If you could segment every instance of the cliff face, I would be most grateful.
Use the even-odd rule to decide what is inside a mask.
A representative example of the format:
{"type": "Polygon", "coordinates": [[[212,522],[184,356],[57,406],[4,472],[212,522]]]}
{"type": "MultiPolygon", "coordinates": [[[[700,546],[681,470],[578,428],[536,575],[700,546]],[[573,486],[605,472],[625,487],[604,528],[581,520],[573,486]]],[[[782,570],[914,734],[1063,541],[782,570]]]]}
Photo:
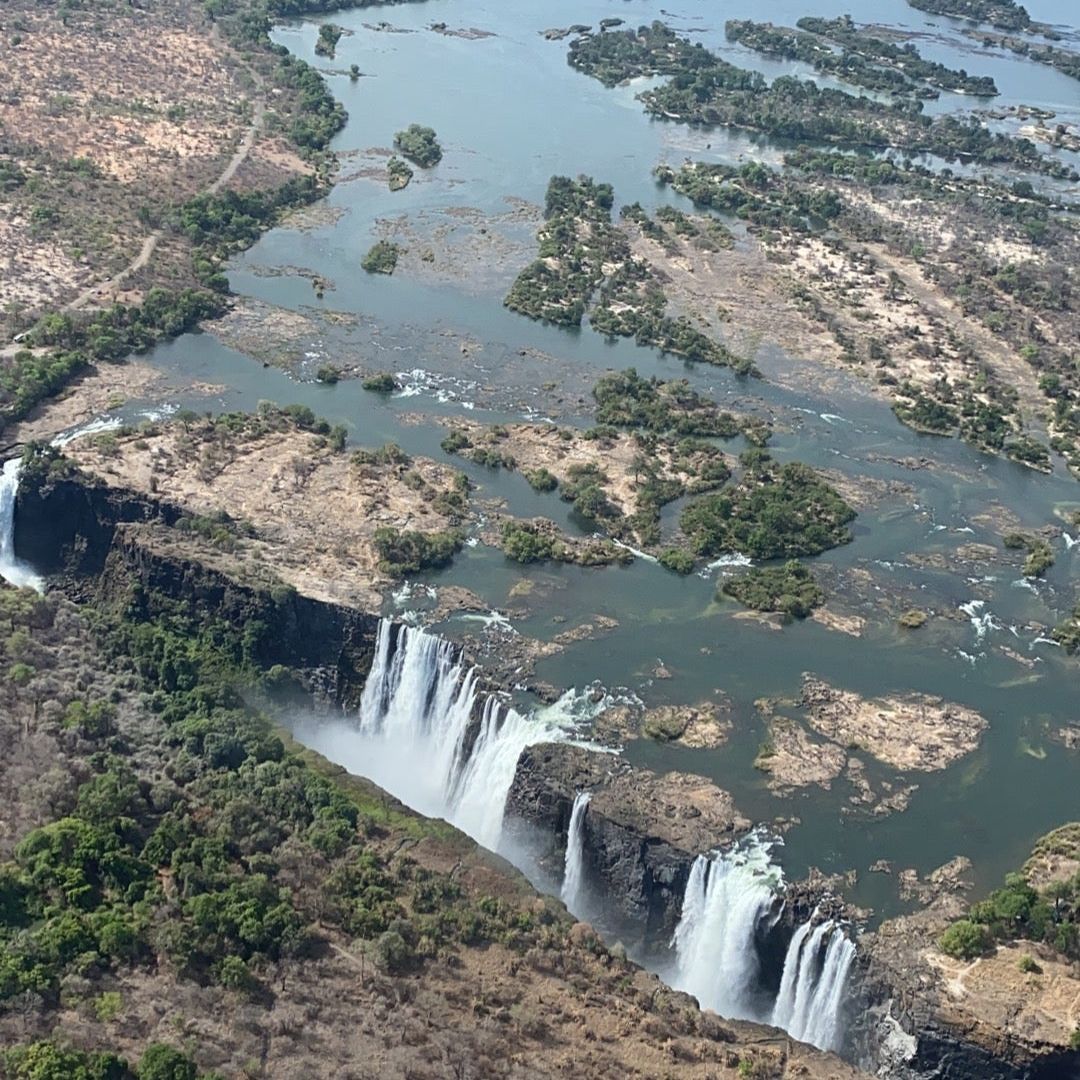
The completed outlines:
{"type": "Polygon", "coordinates": [[[998,947],[993,954],[971,961],[952,960],[935,948],[938,935],[964,909],[958,898],[948,895],[915,915],[890,920],[860,939],[861,969],[859,1018],[852,1033],[861,1062],[874,1072],[901,1080],[928,1080],[942,1076],[959,1080],[1080,1080],[1080,1053],[1069,1049],[1069,1039],[1077,1024],[1076,1003],[1080,998],[1080,983],[1071,965],[1027,942],[998,947]],[[1039,972],[1023,971],[1020,960],[1025,955],[1035,958],[1039,972]]]}
{"type": "Polygon", "coordinates": [[[751,822],[739,814],[730,795],[701,778],[675,773],[659,776],[629,766],[617,756],[566,744],[541,744],[528,749],[521,755],[507,802],[507,815],[528,822],[563,845],[568,828],[574,799],[579,792],[591,791],[591,799],[584,823],[584,850],[589,877],[604,884],[605,899],[619,919],[641,928],[648,939],[668,938],[678,921],[683,893],[696,854],[728,845],[750,829],[751,822]]]}
{"type": "Polygon", "coordinates": [[[149,604],[159,597],[182,605],[195,614],[210,615],[236,626],[251,627],[255,662],[266,669],[278,664],[291,668],[308,690],[327,703],[353,706],[358,702],[371,662],[379,619],[375,614],[305,596],[280,582],[270,569],[249,563],[241,553],[220,549],[192,534],[171,528],[182,516],[178,508],[75,476],[40,485],[23,485],[17,507],[17,550],[47,574],[62,579],[68,594],[100,604],[130,603],[134,590],[149,604]]]}

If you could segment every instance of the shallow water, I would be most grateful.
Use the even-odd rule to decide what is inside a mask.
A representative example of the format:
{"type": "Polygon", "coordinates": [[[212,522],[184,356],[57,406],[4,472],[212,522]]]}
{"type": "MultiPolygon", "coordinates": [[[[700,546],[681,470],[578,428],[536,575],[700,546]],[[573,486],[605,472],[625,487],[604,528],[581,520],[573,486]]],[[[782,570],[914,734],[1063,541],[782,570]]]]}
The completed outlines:
{"type": "MultiPolygon", "coordinates": [[[[341,73],[357,62],[364,78],[330,77],[351,118],[335,147],[344,153],[389,145],[394,131],[415,121],[436,127],[446,157],[399,194],[365,178],[339,182],[326,201],[342,213],[335,223],[305,231],[277,228],[236,261],[229,278],[237,292],[297,311],[319,310],[308,280],[291,272],[267,278],[261,267],[304,267],[331,281],[324,307],[357,316],[353,325],[323,327],[308,349],[311,368],[349,349],[373,368],[433,372],[417,395],[383,399],[348,381],[326,387],[263,367],[204,333],[156,349],[152,359],[178,381],[221,385],[209,400],[177,391],[173,400],[200,408],[251,408],[261,399],[305,402],[367,446],[393,438],[411,452],[439,456],[440,428],[401,422],[407,412],[501,420],[542,413],[552,404],[539,385],[559,382],[565,422],[588,423],[580,400],[601,370],[634,365],[643,375],[682,376],[729,407],[760,409],[777,417],[774,455],[911,486],[858,516],[855,543],[821,557],[824,565],[869,571],[873,589],[905,588],[951,618],[906,635],[882,616],[857,640],[809,622],[777,631],[731,617],[737,608],[713,600],[718,573],[681,579],[642,559],[627,568],[519,567],[484,546],[470,548],[434,582],[465,585],[497,607],[514,608],[508,593],[525,576],[537,583],[517,630],[545,639],[598,613],[618,619],[617,629],[540,664],[537,673],[557,685],[624,687],[650,704],[699,701],[721,690],[731,698],[736,733],[719,751],[686,751],[638,741],[625,750],[634,762],[701,772],[733,791],[742,810],[756,818],[798,817],[782,852],[789,877],[811,866],[861,872],[853,897],[885,913],[900,909],[894,879],[865,873],[881,857],[925,872],[959,853],[973,858],[981,890],[1022,861],[1034,838],[1080,812],[1080,759],[1048,739],[1048,731],[1074,718],[1076,665],[1038,637],[1073,604],[1080,552],[1056,540],[1057,564],[1032,588],[1018,586],[1015,562],[960,574],[905,565],[904,553],[950,552],[966,542],[999,543],[997,532],[972,520],[993,500],[1018,516],[1027,529],[1060,522],[1055,507],[1080,505],[1080,485],[1063,474],[1045,477],[955,443],[906,430],[852,378],[837,376],[832,398],[797,387],[811,383],[803,362],[766,347],[758,360],[766,380],[743,381],[724,370],[697,368],[634,346],[535,324],[502,309],[501,296],[521,264],[496,267],[488,289],[365,275],[358,262],[376,235],[376,219],[469,206],[488,214],[506,213],[510,197],[539,203],[552,173],[586,173],[614,183],[618,202],[683,201],[653,184],[650,171],[660,161],[778,159],[781,150],[742,136],[695,131],[645,117],[631,87],[608,90],[566,66],[566,42],[546,42],[542,30],[617,14],[637,23],[665,16],[656,0],[613,6],[604,0],[533,0],[508,6],[489,0],[457,0],[334,14],[347,30],[331,63],[314,57],[315,25],[284,26],[275,36],[300,56],[341,73]],[[920,689],[981,710],[991,723],[980,749],[945,772],[906,777],[920,785],[907,811],[881,820],[848,813],[848,783],[783,799],[772,796],[751,764],[764,733],[753,701],[795,695],[804,670],[866,694],[920,689]],[[477,41],[444,36],[425,29],[435,19],[496,34],[477,41]],[[992,616],[982,634],[960,608],[977,598],[992,616]],[[911,472],[882,458],[934,456],[935,468],[911,472]],[[364,29],[384,19],[409,34],[364,29]],[[1035,662],[1030,668],[1002,653],[1003,644],[1035,662]],[[674,678],[653,678],[661,660],[674,678]],[[462,339],[478,343],[467,356],[458,349],[462,339]]],[[[929,58],[994,76],[1002,93],[993,106],[1021,103],[1055,107],[1063,119],[1080,115],[1080,83],[999,50],[975,50],[950,21],[925,16],[897,0],[854,9],[853,16],[926,32],[918,47],[929,58]]],[[[791,25],[803,13],[835,15],[852,10],[851,0],[732,2],[722,8],[695,0],[680,4],[669,22],[770,75],[799,70],[727,46],[723,19],[748,16],[791,25]]],[[[548,515],[571,530],[579,527],[556,496],[534,494],[522,478],[455,461],[478,482],[480,497],[502,499],[515,513],[548,515]]],[[[1071,16],[1067,0],[1040,0],[1028,6],[1034,17],[1061,25],[1071,16]]],[[[970,107],[971,99],[943,94],[935,109],[970,107]]],[[[443,629],[452,636],[476,629],[458,618],[443,629]]],[[[890,775],[863,756],[872,780],[890,775]]]]}

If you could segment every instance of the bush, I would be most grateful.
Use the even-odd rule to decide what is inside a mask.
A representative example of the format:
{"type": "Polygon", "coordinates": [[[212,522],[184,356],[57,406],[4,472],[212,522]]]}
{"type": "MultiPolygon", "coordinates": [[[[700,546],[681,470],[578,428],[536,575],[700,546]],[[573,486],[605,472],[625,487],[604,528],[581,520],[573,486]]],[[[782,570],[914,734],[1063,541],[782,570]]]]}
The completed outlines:
{"type": "Polygon", "coordinates": [[[398,973],[408,970],[414,962],[415,954],[413,949],[399,932],[395,930],[386,930],[376,941],[374,953],[375,961],[380,968],[389,973],[398,973]]]}
{"type": "Polygon", "coordinates": [[[376,273],[390,275],[395,271],[401,249],[395,243],[385,240],[378,240],[369,250],[361,261],[362,269],[369,273],[376,273]]]}
{"type": "Polygon", "coordinates": [[[423,168],[433,167],[442,159],[442,152],[434,129],[413,123],[406,130],[395,133],[394,146],[408,160],[423,168]]]}
{"type": "Polygon", "coordinates": [[[688,575],[693,571],[695,560],[691,554],[680,548],[668,548],[659,553],[658,560],[660,565],[669,570],[682,575],[688,575]]]}
{"type": "Polygon", "coordinates": [[[397,388],[397,384],[393,375],[388,372],[378,372],[363,379],[362,385],[363,389],[368,391],[386,394],[394,392],[397,388]]]}
{"type": "Polygon", "coordinates": [[[533,523],[522,523],[507,519],[502,525],[501,536],[503,552],[510,558],[520,563],[526,564],[556,558],[562,546],[554,536],[533,523]]]}
{"type": "Polygon", "coordinates": [[[957,959],[970,960],[982,955],[988,950],[991,944],[991,936],[986,927],[967,919],[961,919],[951,925],[940,937],[939,946],[942,952],[957,959]]]}
{"type": "Polygon", "coordinates": [[[533,489],[540,492],[550,492],[556,490],[559,482],[557,477],[544,466],[534,470],[529,470],[524,473],[526,480],[533,489]]]}
{"type": "Polygon", "coordinates": [[[909,629],[915,629],[924,625],[928,618],[926,613],[917,609],[911,609],[902,613],[897,621],[902,628],[909,629]]]}
{"type": "Polygon", "coordinates": [[[794,618],[806,618],[814,608],[823,602],[824,595],[810,571],[797,560],[791,560],[779,567],[753,568],[740,577],[725,581],[720,590],[722,594],[737,599],[746,606],[758,611],[779,612],[794,618]]]}
{"type": "Polygon", "coordinates": [[[464,542],[458,532],[425,533],[417,531],[399,531],[389,527],[381,527],[376,531],[374,541],[379,560],[379,570],[394,577],[447,566],[464,542]]]}
{"type": "Polygon", "coordinates": [[[196,1080],[198,1072],[196,1065],[189,1057],[172,1047],[165,1044],[157,1043],[147,1047],[140,1060],[137,1072],[139,1080],[196,1080]]]}

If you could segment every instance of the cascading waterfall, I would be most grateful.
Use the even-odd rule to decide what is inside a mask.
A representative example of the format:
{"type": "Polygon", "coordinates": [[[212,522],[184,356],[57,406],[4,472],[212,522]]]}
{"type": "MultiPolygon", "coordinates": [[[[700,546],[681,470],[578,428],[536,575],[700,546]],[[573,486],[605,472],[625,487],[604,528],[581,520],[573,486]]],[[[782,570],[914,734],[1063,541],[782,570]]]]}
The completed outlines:
{"type": "Polygon", "coordinates": [[[727,1017],[773,1023],[800,1040],[827,1050],[838,1050],[842,1037],[842,1011],[848,975],[855,955],[855,947],[835,922],[812,919],[796,928],[786,954],[779,990],[771,1006],[762,984],[757,943],[778,921],[783,907],[779,892],[783,881],[781,869],[771,861],[769,844],[760,836],[753,836],[743,845],[721,855],[699,856],[692,866],[684,896],[682,914],[673,939],[677,959],[672,984],[696,996],[701,1005],[727,1017]]]}
{"type": "Polygon", "coordinates": [[[855,956],[855,946],[831,919],[814,925],[813,918],[797,929],[790,942],[785,961],[780,988],[771,1017],[772,1022],[788,1031],[793,1037],[826,1050],[838,1050],[842,1035],[842,1007],[848,975],[855,956]]]}
{"type": "Polygon", "coordinates": [[[572,693],[527,717],[491,696],[479,696],[475,671],[464,664],[451,643],[421,629],[396,625],[384,619],[379,624],[374,660],[362,696],[358,721],[352,725],[303,721],[295,729],[298,739],[354,772],[367,777],[421,813],[445,818],[488,848],[499,849],[505,804],[521,752],[533,743],[564,740],[575,721],[571,711],[578,698],[572,693]],[[479,707],[479,723],[473,719],[479,707]]]}
{"type": "Polygon", "coordinates": [[[748,844],[718,856],[698,856],[693,864],[684,894],[681,917],[673,938],[676,955],[675,987],[693,994],[703,1006],[730,1018],[757,1019],[760,1011],[754,999],[760,966],[754,942],[760,922],[773,914],[778,902],[776,889],[782,881],[781,871],[770,859],[769,847],[755,836],[748,844]]]}
{"type": "Polygon", "coordinates": [[[14,586],[32,588],[40,592],[44,591],[42,579],[14,555],[15,504],[22,468],[21,458],[12,458],[5,462],[0,473],[0,576],[14,586]]]}
{"type": "Polygon", "coordinates": [[[561,898],[569,911],[580,917],[581,897],[584,873],[584,822],[591,796],[588,791],[577,793],[574,800],[568,830],[564,864],[564,876],[561,891],[561,898]]]}

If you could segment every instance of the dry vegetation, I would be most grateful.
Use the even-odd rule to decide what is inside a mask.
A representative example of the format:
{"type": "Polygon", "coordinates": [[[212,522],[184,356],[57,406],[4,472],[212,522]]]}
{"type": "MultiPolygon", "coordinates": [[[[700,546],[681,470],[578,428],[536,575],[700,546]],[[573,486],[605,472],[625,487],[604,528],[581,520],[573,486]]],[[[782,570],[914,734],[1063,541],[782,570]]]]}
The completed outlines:
{"type": "Polygon", "coordinates": [[[189,418],[127,434],[94,436],[76,441],[65,450],[69,459],[110,486],[154,497],[206,520],[224,512],[244,526],[222,535],[220,547],[269,565],[286,582],[309,595],[377,610],[381,602],[379,588],[392,580],[381,569],[375,539],[379,528],[440,534],[461,523],[464,507],[456,469],[425,459],[408,457],[394,446],[371,452],[346,453],[340,443],[344,432],[325,435],[296,426],[279,415],[265,412],[259,417],[225,417],[213,422],[189,418]]]}
{"type": "Polygon", "coordinates": [[[242,190],[275,187],[308,168],[281,136],[262,132],[262,79],[224,40],[224,34],[204,20],[200,6],[172,0],[141,6],[104,2],[75,6],[13,0],[0,14],[0,29],[5,45],[5,92],[0,101],[0,199],[0,273],[4,282],[0,313],[9,332],[27,325],[37,313],[70,303],[98,305],[113,297],[134,301],[152,284],[185,285],[193,281],[187,242],[165,230],[130,280],[110,281],[139,258],[171,208],[210,188],[230,170],[229,182],[242,190]],[[95,295],[89,290],[109,282],[112,286],[95,295]]]}

